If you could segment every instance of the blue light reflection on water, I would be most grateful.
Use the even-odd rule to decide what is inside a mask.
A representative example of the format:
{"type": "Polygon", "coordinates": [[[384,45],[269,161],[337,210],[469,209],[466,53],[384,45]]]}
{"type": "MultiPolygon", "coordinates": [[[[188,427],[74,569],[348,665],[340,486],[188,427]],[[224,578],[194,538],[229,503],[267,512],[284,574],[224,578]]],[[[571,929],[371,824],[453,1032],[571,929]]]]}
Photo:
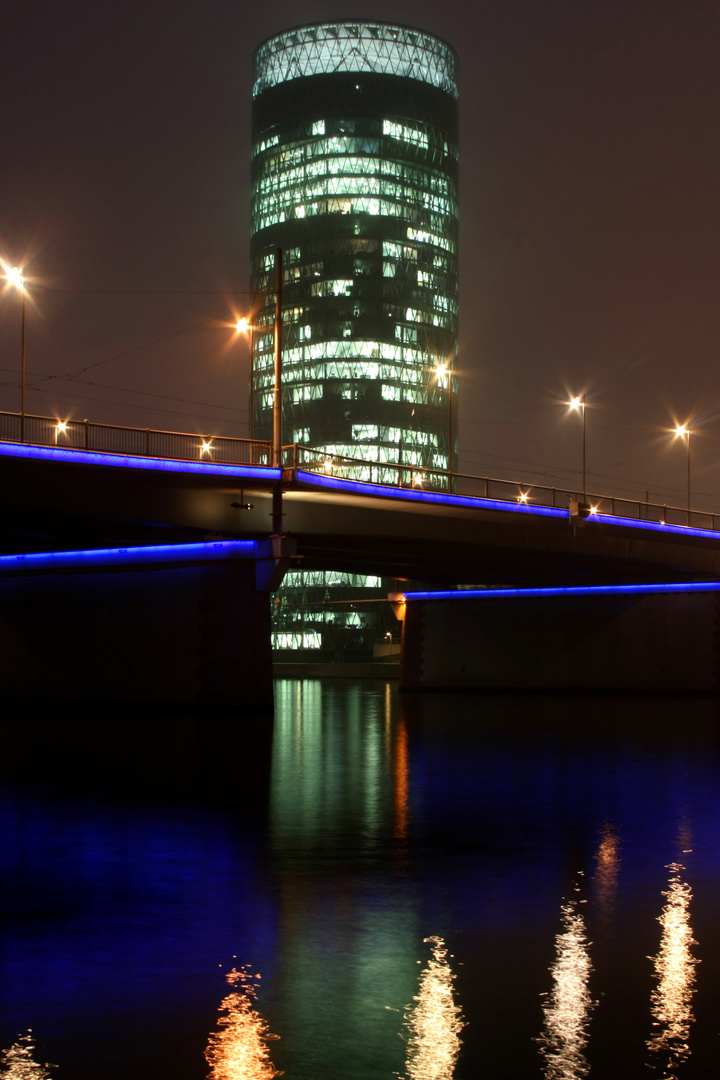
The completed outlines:
{"type": "MultiPolygon", "coordinates": [[[[2,1047],[32,1026],[42,1060],[57,1062],[56,1080],[171,1075],[178,1080],[207,1075],[203,1052],[226,990],[223,974],[234,965],[249,964],[262,975],[257,1007],[280,1040],[272,1046],[273,1062],[294,1080],[387,1080],[405,1068],[402,1022],[428,953],[422,939],[438,935],[448,944],[459,1006],[466,1021],[455,1078],[543,1078],[545,1065],[539,1044],[568,899],[581,907],[589,960],[586,1056],[594,1076],[636,1077],[648,1071],[657,961],[671,864],[687,886],[693,974],[682,1076],[709,1076],[718,1054],[720,940],[716,916],[720,866],[717,706],[714,702],[451,695],[399,698],[395,687],[381,682],[287,681],[278,683],[268,818],[248,819],[233,805],[214,805],[186,785],[187,762],[180,762],[178,791],[152,796],[152,771],[144,761],[146,791],[126,797],[92,788],[65,766],[62,777],[33,770],[30,746],[22,778],[5,769],[0,802],[0,865],[5,884],[0,949],[2,1047]]],[[[119,731],[111,723],[96,749],[106,768],[119,731]]],[[[253,765],[237,756],[239,798],[253,765]]],[[[217,766],[225,755],[223,741],[216,740],[217,766]]]]}

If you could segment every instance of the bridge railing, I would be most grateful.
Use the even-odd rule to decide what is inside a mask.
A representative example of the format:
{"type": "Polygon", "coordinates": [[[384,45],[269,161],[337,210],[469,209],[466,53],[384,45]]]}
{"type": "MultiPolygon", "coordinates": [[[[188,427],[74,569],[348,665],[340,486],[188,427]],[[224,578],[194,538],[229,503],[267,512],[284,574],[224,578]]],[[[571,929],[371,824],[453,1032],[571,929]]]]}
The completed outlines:
{"type": "MultiPolygon", "coordinates": [[[[270,465],[271,445],[269,441],[230,437],[225,437],[102,424],[86,420],[61,422],[54,418],[25,414],[23,428],[23,441],[27,443],[69,449],[82,449],[119,454],[236,464],[270,465]]],[[[21,428],[19,413],[0,413],[0,441],[19,441],[21,428]]]]}
{"type": "Polygon", "coordinates": [[[588,493],[584,495],[577,490],[568,489],[424,468],[396,463],[380,463],[347,457],[331,456],[324,452],[300,444],[283,447],[285,466],[371,484],[398,486],[453,493],[479,498],[569,510],[572,502],[584,504],[585,512],[634,520],[671,524],[714,531],[720,530],[720,514],[627,498],[588,493]]]}
{"type": "MultiPolygon", "coordinates": [[[[298,469],[364,483],[453,493],[492,500],[563,509],[569,509],[572,501],[583,502],[596,513],[641,521],[661,522],[716,531],[720,530],[720,514],[606,495],[583,494],[573,490],[425,468],[405,463],[381,462],[335,455],[299,444],[283,446],[283,466],[288,469],[298,469]]],[[[197,434],[103,424],[86,420],[62,422],[53,417],[25,414],[22,426],[23,441],[29,444],[181,460],[270,466],[271,460],[271,442],[264,440],[197,434]]],[[[21,418],[19,413],[0,412],[0,441],[21,442],[21,418]]]]}

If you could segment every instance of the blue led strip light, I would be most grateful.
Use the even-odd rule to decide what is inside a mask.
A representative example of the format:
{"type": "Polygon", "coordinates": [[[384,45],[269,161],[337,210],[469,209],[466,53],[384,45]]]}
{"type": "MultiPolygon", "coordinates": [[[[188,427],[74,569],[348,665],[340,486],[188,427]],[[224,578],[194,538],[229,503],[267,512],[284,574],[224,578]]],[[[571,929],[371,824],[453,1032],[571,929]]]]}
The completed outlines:
{"type": "Polygon", "coordinates": [[[409,501],[471,507],[491,510],[510,511],[517,513],[553,517],[567,519],[569,513],[564,509],[540,506],[532,506],[528,504],[448,493],[406,488],[352,481],[301,470],[297,470],[297,479],[313,485],[362,495],[390,497],[409,501]]]}
{"type": "Polygon", "coordinates": [[[101,452],[37,446],[22,444],[0,442],[0,455],[86,464],[203,475],[217,475],[276,480],[281,478],[281,470],[266,466],[238,465],[133,456],[101,452]]]}
{"type": "Polygon", "coordinates": [[[258,553],[258,543],[252,540],[220,541],[159,545],[35,553],[0,556],[0,572],[14,572],[26,570],[79,568],[115,565],[180,562],[185,561],[212,561],[236,558],[255,558],[258,553]]]}
{"type": "Polygon", "coordinates": [[[712,582],[698,582],[635,584],[596,586],[521,588],[424,591],[408,592],[402,594],[406,601],[488,599],[537,598],[581,596],[632,595],[703,592],[720,592],[720,581],[712,582]]]}
{"type": "Polygon", "coordinates": [[[654,522],[602,514],[591,514],[585,521],[627,527],[664,533],[669,533],[684,536],[690,536],[705,537],[720,540],[720,534],[718,530],[705,529],[662,522],[654,522]]]}

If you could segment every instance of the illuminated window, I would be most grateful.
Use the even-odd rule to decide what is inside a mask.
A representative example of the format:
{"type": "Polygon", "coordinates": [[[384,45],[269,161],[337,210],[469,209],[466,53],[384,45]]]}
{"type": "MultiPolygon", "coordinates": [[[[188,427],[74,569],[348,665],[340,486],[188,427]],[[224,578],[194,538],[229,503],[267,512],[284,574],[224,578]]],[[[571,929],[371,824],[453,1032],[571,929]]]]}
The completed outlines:
{"type": "Polygon", "coordinates": [[[379,437],[379,430],[377,425],[367,424],[354,424],[352,427],[352,436],[354,440],[365,441],[372,439],[377,440],[379,437]]]}
{"type": "Polygon", "coordinates": [[[427,134],[421,129],[413,125],[398,123],[387,119],[383,121],[383,134],[388,135],[393,138],[427,149],[429,144],[427,134]]]}
{"type": "Polygon", "coordinates": [[[322,648],[322,634],[319,632],[307,631],[291,633],[275,632],[271,634],[271,643],[273,649],[316,649],[322,648]]]}

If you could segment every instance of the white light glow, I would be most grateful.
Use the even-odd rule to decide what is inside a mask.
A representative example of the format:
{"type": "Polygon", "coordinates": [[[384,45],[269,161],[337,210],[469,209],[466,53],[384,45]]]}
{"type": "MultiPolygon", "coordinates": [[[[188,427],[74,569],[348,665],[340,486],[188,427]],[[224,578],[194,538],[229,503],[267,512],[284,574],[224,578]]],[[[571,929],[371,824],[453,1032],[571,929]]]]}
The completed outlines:
{"type": "Polygon", "coordinates": [[[54,441],[57,446],[58,440],[58,435],[66,433],[69,425],[68,422],[57,421],[58,422],[55,428],[54,437],[54,441]]]}
{"type": "Polygon", "coordinates": [[[592,970],[584,920],[579,910],[579,900],[573,899],[562,905],[562,931],[555,938],[556,957],[551,969],[553,985],[543,1006],[544,1024],[540,1038],[541,1052],[545,1060],[545,1080],[578,1080],[588,1074],[589,1066],[584,1052],[588,1043],[587,1025],[594,1004],[589,993],[589,978],[592,970]]]}
{"type": "Polygon", "coordinates": [[[10,285],[16,288],[20,291],[24,291],[24,285],[25,279],[21,269],[17,267],[10,267],[3,262],[2,265],[5,277],[9,285],[10,285]]]}
{"type": "Polygon", "coordinates": [[[695,944],[689,918],[689,908],[692,895],[690,887],[681,877],[684,867],[678,863],[672,863],[666,868],[670,871],[668,889],[662,895],[668,900],[658,919],[662,928],[660,947],[656,956],[652,957],[657,985],[651,994],[651,1009],[655,1034],[646,1044],[653,1058],[653,1066],[664,1070],[664,1076],[675,1076],[675,1069],[690,1056],[689,1039],[690,1027],[694,1020],[691,1006],[694,993],[695,967],[699,961],[691,954],[691,947],[695,944]]]}
{"type": "Polygon", "coordinates": [[[455,1002],[453,990],[454,975],[447,961],[447,949],[442,938],[433,936],[423,940],[432,946],[432,957],[421,973],[419,991],[405,1013],[405,1024],[408,1034],[406,1069],[406,1080],[452,1080],[461,1044],[460,1033],[465,1025],[460,1008],[455,1002]]]}

